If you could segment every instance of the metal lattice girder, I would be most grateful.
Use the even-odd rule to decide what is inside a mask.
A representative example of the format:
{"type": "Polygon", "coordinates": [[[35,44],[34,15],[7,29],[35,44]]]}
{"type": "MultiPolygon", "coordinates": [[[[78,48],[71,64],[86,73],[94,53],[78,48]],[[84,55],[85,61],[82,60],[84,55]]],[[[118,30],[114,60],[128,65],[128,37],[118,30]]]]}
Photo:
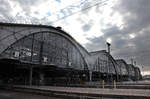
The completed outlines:
{"type": "MultiPolygon", "coordinates": [[[[59,63],[64,62],[65,62],[65,65],[69,65],[71,63],[66,61],[73,61],[72,63],[75,67],[76,68],[81,69],[85,69],[84,65],[85,66],[88,66],[87,63],[84,63],[86,60],[84,58],[86,51],[81,51],[80,46],[77,42],[73,41],[75,40],[70,36],[64,32],[55,28],[48,26],[37,26],[32,25],[12,24],[9,26],[10,24],[6,24],[3,26],[3,30],[0,30],[0,35],[4,35],[2,31],[6,29],[4,28],[8,28],[13,29],[10,31],[6,33],[9,35],[7,35],[2,38],[1,39],[1,45],[2,45],[0,50],[1,54],[8,51],[8,49],[13,48],[13,50],[17,51],[17,50],[21,51],[24,59],[23,60],[27,61],[31,61],[32,59],[31,57],[30,60],[27,56],[32,56],[34,60],[34,55],[31,54],[35,54],[41,49],[43,49],[40,53],[42,54],[38,56],[38,57],[42,56],[47,57],[49,56],[44,56],[45,54],[45,49],[49,48],[46,46],[50,46],[49,52],[48,50],[46,53],[51,54],[52,60],[50,60],[56,64],[61,66],[62,64],[59,63]],[[22,52],[22,49],[17,49],[23,46],[22,45],[25,47],[24,51],[22,52]],[[32,48],[31,48],[31,45],[33,41],[37,44],[33,44],[32,48]],[[41,48],[41,41],[45,42],[44,43],[41,48]],[[48,34],[54,35],[49,37],[47,37],[48,34]],[[25,42],[19,45],[20,41],[21,41],[25,42]],[[35,39],[34,41],[33,39],[33,35],[35,35],[35,39]],[[30,50],[32,49],[36,52],[36,53],[35,53],[30,50]],[[62,40],[64,45],[65,44],[67,45],[63,46],[62,45],[62,40]],[[72,50],[71,54],[68,54],[70,50],[71,51],[72,50]],[[52,42],[49,42],[50,39],[52,39],[52,42]],[[61,61],[62,62],[58,61],[61,57],[61,61]],[[80,59],[83,63],[81,65],[80,59]],[[23,28],[21,32],[20,29],[20,28],[23,28]],[[25,53],[26,54],[28,55],[25,56],[25,53]],[[16,36],[19,35],[21,36],[16,36]],[[38,37],[39,34],[39,39],[38,37]],[[37,46],[36,48],[34,47],[37,46]],[[72,60],[71,58],[72,56],[72,60]],[[12,42],[9,42],[10,41],[12,42]],[[19,47],[16,47],[17,46],[19,47]],[[45,47],[47,48],[44,48],[45,47]],[[51,52],[53,53],[50,53],[51,52]],[[83,52],[85,53],[82,53],[83,52]],[[74,55],[71,55],[72,54],[74,55]]],[[[42,59],[42,57],[38,59],[41,61],[42,59]]],[[[82,50],[86,50],[84,49],[82,48],[82,50]]],[[[1,23],[0,27],[2,25],[1,23]]],[[[88,67],[85,68],[88,69],[88,67]]]]}
{"type": "MultiPolygon", "coordinates": [[[[34,58],[36,58],[34,54],[38,53],[38,52],[42,54],[37,56],[42,58],[37,58],[37,60],[39,59],[43,60],[43,57],[46,62],[46,57],[51,57],[51,62],[59,64],[59,65],[65,63],[63,64],[69,65],[73,64],[75,68],[81,68],[83,69],[82,65],[84,65],[84,68],[91,70],[95,70],[100,72],[104,72],[116,74],[119,73],[119,69],[112,56],[107,53],[103,51],[92,53],[90,53],[86,50],[75,40],[69,35],[65,32],[57,28],[51,26],[41,25],[18,24],[1,23],[0,24],[0,51],[1,57],[4,52],[5,52],[12,47],[16,49],[16,44],[18,44],[18,42],[22,40],[24,42],[22,45],[26,46],[26,49],[22,49],[20,50],[23,54],[27,54],[31,57],[32,55],[32,58],[28,59],[27,57],[23,57],[28,61],[32,59],[33,57],[33,62],[34,62],[34,58]],[[41,48],[41,43],[38,42],[44,42],[44,43],[41,48]],[[32,44],[33,40],[34,42],[33,47],[32,44]],[[43,49],[41,52],[38,50],[43,49]],[[33,34],[34,36],[34,41],[33,38],[33,34]],[[31,49],[33,49],[33,53],[31,49]],[[21,50],[26,50],[24,51],[21,50]],[[50,53],[48,54],[45,53],[50,53]]],[[[19,48],[21,48],[21,44],[20,46],[19,48]]]]}

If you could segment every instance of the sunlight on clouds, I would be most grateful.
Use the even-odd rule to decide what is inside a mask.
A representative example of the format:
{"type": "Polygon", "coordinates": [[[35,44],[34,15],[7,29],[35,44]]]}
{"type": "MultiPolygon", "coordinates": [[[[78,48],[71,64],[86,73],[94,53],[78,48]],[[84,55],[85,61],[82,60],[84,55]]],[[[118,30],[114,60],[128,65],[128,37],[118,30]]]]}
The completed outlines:
{"type": "Polygon", "coordinates": [[[58,3],[58,2],[54,0],[50,1],[48,0],[44,2],[43,2],[37,6],[32,6],[32,11],[31,16],[34,17],[38,18],[39,19],[45,18],[49,21],[54,22],[59,19],[62,18],[67,14],[67,15],[71,13],[66,11],[69,11],[65,8],[68,7],[70,5],[74,4],[80,1],[78,0],[68,0],[70,1],[64,0],[58,3]],[[38,15],[34,13],[36,12],[40,13],[38,15]]]}
{"type": "Polygon", "coordinates": [[[86,39],[89,38],[93,38],[98,37],[103,35],[105,34],[100,31],[100,27],[99,22],[94,20],[87,17],[87,16],[83,14],[81,15],[75,15],[72,17],[68,17],[62,24],[61,22],[63,21],[55,23],[55,26],[62,26],[64,29],[65,30],[73,36],[76,40],[82,44],[90,43],[90,41],[86,39]],[[91,26],[90,30],[86,31],[87,32],[83,32],[81,26],[86,24],[91,24],[91,26]],[[81,19],[81,23],[78,21],[77,20],[79,16],[81,19]],[[69,24],[64,25],[65,22],[69,24]],[[91,23],[88,23],[89,22],[91,23]]]}
{"type": "Polygon", "coordinates": [[[81,29],[81,27],[78,22],[78,20],[77,22],[74,18],[73,20],[71,17],[66,20],[68,23],[69,21],[69,25],[65,24],[67,25],[62,24],[66,21],[61,21],[63,22],[60,21],[54,24],[56,26],[61,26],[63,29],[65,31],[75,38],[76,40],[82,44],[84,44],[88,42],[89,42],[85,37],[85,33],[82,33],[80,27],[81,29]]]}
{"type": "Polygon", "coordinates": [[[107,3],[108,4],[99,8],[99,9],[101,13],[100,12],[98,16],[94,15],[97,13],[94,14],[94,13],[90,15],[93,15],[93,18],[96,19],[100,20],[102,24],[101,23],[101,28],[104,29],[106,29],[113,25],[117,25],[115,26],[119,27],[120,30],[124,28],[123,25],[123,19],[121,15],[117,12],[114,12],[112,8],[115,4],[116,4],[117,0],[111,0],[107,3]],[[97,17],[94,17],[95,16],[97,17]]]}
{"type": "Polygon", "coordinates": [[[123,24],[122,26],[123,22],[122,17],[119,13],[115,12],[112,16],[110,15],[112,12],[112,8],[111,10],[110,8],[105,11],[108,13],[103,12],[105,13],[101,16],[103,16],[103,21],[104,25],[103,28],[109,28],[108,25],[108,24],[113,25],[115,25],[121,29],[123,29],[123,24]]]}
{"type": "Polygon", "coordinates": [[[20,12],[22,12],[22,8],[20,7],[18,3],[10,1],[11,2],[9,2],[12,8],[13,8],[11,12],[12,16],[14,17],[20,12]]]}
{"type": "MultiPolygon", "coordinates": [[[[62,0],[61,3],[59,3],[59,10],[61,7],[61,9],[67,7],[68,5],[75,4],[84,0],[62,0]]],[[[57,2],[54,3],[57,3],[58,4],[57,2]]],[[[54,1],[55,1],[56,0],[54,0],[54,1]]],[[[57,10],[58,12],[58,9],[57,10]]]]}
{"type": "MultiPolygon", "coordinates": [[[[99,13],[95,11],[97,7],[94,7],[82,13],[81,11],[79,14],[70,16],[65,19],[64,23],[60,22],[56,22],[55,25],[56,26],[61,26],[70,33],[71,33],[71,35],[76,38],[78,42],[81,42],[81,44],[89,43],[90,41],[86,39],[88,38],[92,38],[99,37],[104,35],[105,34],[101,32],[101,29],[106,28],[108,28],[108,24],[115,25],[119,27],[122,23],[121,15],[120,15],[117,13],[113,14],[113,16],[111,16],[112,12],[112,8],[111,7],[116,3],[113,1],[117,1],[116,0],[112,0],[108,2],[107,1],[107,5],[99,6],[100,8],[98,9],[102,10],[102,13],[99,13]],[[85,24],[89,25],[89,30],[85,31],[83,31],[81,27],[85,25],[87,25],[85,24]],[[100,24],[100,23],[103,19],[103,24],[100,24]],[[63,25],[66,21],[68,24],[63,25]]],[[[109,39],[110,41],[110,38],[109,39]]]]}
{"type": "MultiPolygon", "coordinates": [[[[36,6],[32,6],[31,9],[31,13],[32,11],[31,15],[32,17],[36,17],[36,18],[40,19],[44,17],[48,17],[48,15],[46,15],[50,10],[51,5],[50,7],[49,5],[49,1],[45,2],[40,4],[41,5],[36,6]],[[36,12],[40,13],[37,15],[34,13],[36,12]]],[[[55,8],[51,7],[54,8],[52,10],[55,8]]]]}
{"type": "Polygon", "coordinates": [[[116,12],[112,17],[112,24],[114,24],[119,27],[120,27],[121,30],[123,27],[122,28],[123,20],[122,16],[118,13],[116,12]]]}
{"type": "MultiPolygon", "coordinates": [[[[104,28],[108,28],[108,24],[119,26],[120,26],[121,22],[122,22],[121,17],[119,14],[115,13],[111,16],[112,12],[112,8],[111,8],[115,3],[116,0],[108,0],[108,2],[106,2],[106,4],[99,5],[98,8],[96,6],[89,9],[86,10],[88,11],[82,11],[77,14],[71,16],[54,23],[53,25],[56,26],[60,26],[69,33],[79,42],[81,42],[81,44],[89,43],[90,41],[86,38],[92,38],[99,37],[104,35],[101,30],[104,28]],[[96,11],[98,9],[102,12],[96,12],[96,11]],[[100,24],[101,21],[103,21],[103,24],[100,24]],[[82,21],[80,21],[76,19],[80,19],[82,21]],[[85,28],[82,27],[85,26],[85,28]]],[[[37,18],[39,22],[40,23],[44,24],[45,23],[48,21],[56,20],[58,16],[56,15],[53,16],[53,14],[57,14],[60,10],[72,4],[76,4],[79,3],[85,0],[64,0],[60,2],[53,0],[51,1],[47,0],[44,2],[40,1],[39,4],[34,5],[30,7],[30,11],[28,12],[28,16],[27,16],[25,11],[22,11],[22,9],[20,5],[18,3],[10,2],[11,6],[14,8],[12,12],[12,13],[14,17],[18,14],[22,17],[22,20],[25,19],[31,20],[33,18],[37,18]],[[43,22],[40,20],[45,19],[43,22]]],[[[63,16],[64,13],[60,15],[63,16]]]]}
{"type": "Polygon", "coordinates": [[[129,34],[130,39],[131,39],[135,38],[135,34],[129,34]]]}
{"type": "Polygon", "coordinates": [[[108,38],[107,37],[106,42],[111,43],[112,41],[112,39],[110,38],[108,38]]]}
{"type": "Polygon", "coordinates": [[[126,46],[130,47],[134,47],[137,46],[133,43],[130,43],[126,46]]]}
{"type": "MultiPolygon", "coordinates": [[[[84,44],[89,43],[91,42],[86,38],[92,38],[99,37],[104,35],[105,34],[101,32],[101,29],[108,28],[108,24],[115,25],[119,27],[121,27],[122,22],[122,18],[120,14],[119,16],[119,13],[114,13],[111,17],[111,15],[113,12],[111,7],[114,5],[116,0],[109,0],[111,1],[107,2],[107,5],[99,6],[99,10],[101,10],[101,13],[95,12],[95,11],[97,7],[94,7],[86,11],[85,12],[85,13],[80,12],[79,14],[70,16],[71,17],[67,17],[64,22],[59,22],[55,23],[55,25],[64,27],[64,29],[68,32],[79,42],[84,45],[84,44]],[[89,29],[89,30],[83,32],[82,28],[81,27],[85,25],[86,25],[86,24],[90,26],[89,29]],[[100,24],[101,21],[103,21],[103,24],[100,24]],[[68,22],[66,23],[69,23],[64,25],[64,23],[68,22]],[[77,20],[78,19],[80,20],[77,20]]],[[[109,42],[112,42],[111,38],[108,38],[109,42]]]]}

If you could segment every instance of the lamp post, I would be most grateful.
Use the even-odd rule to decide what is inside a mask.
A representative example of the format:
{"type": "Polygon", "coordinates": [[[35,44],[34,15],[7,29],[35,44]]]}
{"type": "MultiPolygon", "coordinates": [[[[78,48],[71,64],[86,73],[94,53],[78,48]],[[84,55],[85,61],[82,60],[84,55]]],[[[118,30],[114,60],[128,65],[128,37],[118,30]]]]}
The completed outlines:
{"type": "MultiPolygon", "coordinates": [[[[107,84],[109,81],[109,56],[107,59],[107,84]]],[[[111,44],[107,42],[106,41],[107,47],[107,51],[110,55],[110,46],[111,44]]]]}
{"type": "Polygon", "coordinates": [[[110,48],[111,44],[107,42],[106,45],[107,43],[108,52],[110,55],[110,48]]]}
{"type": "MultiPolygon", "coordinates": [[[[108,42],[106,42],[108,50],[108,54],[110,54],[110,48],[111,44],[108,42]]],[[[110,70],[109,57],[108,58],[108,71],[107,78],[108,82],[109,80],[108,81],[109,77],[108,75],[110,70]]],[[[113,81],[112,76],[112,74],[110,74],[111,77],[110,78],[111,83],[113,81]]]]}

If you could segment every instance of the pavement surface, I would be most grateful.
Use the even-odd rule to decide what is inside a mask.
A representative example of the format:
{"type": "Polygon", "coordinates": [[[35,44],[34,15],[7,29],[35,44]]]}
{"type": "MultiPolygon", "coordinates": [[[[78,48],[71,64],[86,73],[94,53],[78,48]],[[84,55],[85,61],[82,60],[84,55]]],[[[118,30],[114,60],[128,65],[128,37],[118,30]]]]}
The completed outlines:
{"type": "Polygon", "coordinates": [[[144,97],[150,99],[150,90],[134,89],[109,89],[93,88],[83,88],[67,87],[62,87],[46,86],[16,86],[16,87],[20,88],[18,87],[22,88],[31,89],[34,91],[37,90],[50,91],[61,92],[70,93],[74,94],[72,93],[79,94],[84,94],[92,96],[94,95],[98,96],[102,95],[100,96],[122,96],[127,97],[125,96],[130,97],[144,97]]]}
{"type": "Polygon", "coordinates": [[[0,90],[0,99],[60,99],[62,98],[57,98],[53,97],[45,96],[33,94],[24,93],[20,92],[16,92],[8,91],[0,90]]]}

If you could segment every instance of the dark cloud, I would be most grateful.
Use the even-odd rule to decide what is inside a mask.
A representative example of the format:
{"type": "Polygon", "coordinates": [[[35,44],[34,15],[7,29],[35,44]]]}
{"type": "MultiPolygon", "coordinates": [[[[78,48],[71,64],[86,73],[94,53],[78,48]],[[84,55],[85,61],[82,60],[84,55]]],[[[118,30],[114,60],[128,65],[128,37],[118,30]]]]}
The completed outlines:
{"type": "Polygon", "coordinates": [[[91,26],[88,24],[86,24],[82,26],[83,31],[86,32],[90,30],[91,26]]]}
{"type": "Polygon", "coordinates": [[[138,32],[142,29],[150,26],[150,5],[149,7],[150,1],[148,0],[120,0],[120,1],[114,8],[114,10],[118,11],[122,16],[123,14],[124,20],[124,24],[126,28],[127,28],[129,32],[138,32]]]}
{"type": "Polygon", "coordinates": [[[93,25],[93,21],[91,19],[86,25],[85,23],[82,27],[82,30],[85,32],[89,31],[92,27],[93,25]]]}
{"type": "Polygon", "coordinates": [[[104,48],[106,48],[106,40],[108,37],[112,39],[112,45],[111,47],[112,53],[114,57],[118,56],[121,58],[128,59],[127,61],[129,62],[130,57],[134,57],[138,64],[141,65],[150,66],[150,24],[150,8],[149,3],[150,5],[150,0],[118,0],[118,3],[114,6],[113,7],[113,12],[112,14],[117,12],[121,14],[123,18],[123,24],[124,28],[122,29],[114,25],[110,26],[109,27],[109,28],[104,29],[101,31],[105,34],[104,35],[99,37],[93,38],[88,38],[91,42],[87,44],[86,43],[86,47],[89,51],[100,50],[104,48]],[[135,36],[135,38],[130,38],[129,34],[134,34],[135,36]]]}
{"type": "MultiPolygon", "coordinates": [[[[148,65],[150,66],[150,47],[150,33],[149,35],[150,29],[150,5],[149,7],[150,1],[148,0],[122,0],[114,7],[115,11],[119,12],[123,17],[124,24],[125,28],[121,31],[128,35],[132,33],[133,33],[137,36],[133,39],[129,39],[125,41],[128,44],[133,44],[136,46],[132,47],[128,47],[127,49],[124,45],[124,48],[126,48],[126,54],[130,54],[126,57],[130,57],[130,55],[139,61],[142,60],[142,61],[137,63],[144,65],[148,65]],[[145,53],[147,54],[144,54],[145,53]]],[[[120,42],[119,39],[118,42],[120,42]]],[[[118,44],[117,41],[116,44],[118,44]]],[[[122,46],[121,48],[123,48],[122,46]]]]}

